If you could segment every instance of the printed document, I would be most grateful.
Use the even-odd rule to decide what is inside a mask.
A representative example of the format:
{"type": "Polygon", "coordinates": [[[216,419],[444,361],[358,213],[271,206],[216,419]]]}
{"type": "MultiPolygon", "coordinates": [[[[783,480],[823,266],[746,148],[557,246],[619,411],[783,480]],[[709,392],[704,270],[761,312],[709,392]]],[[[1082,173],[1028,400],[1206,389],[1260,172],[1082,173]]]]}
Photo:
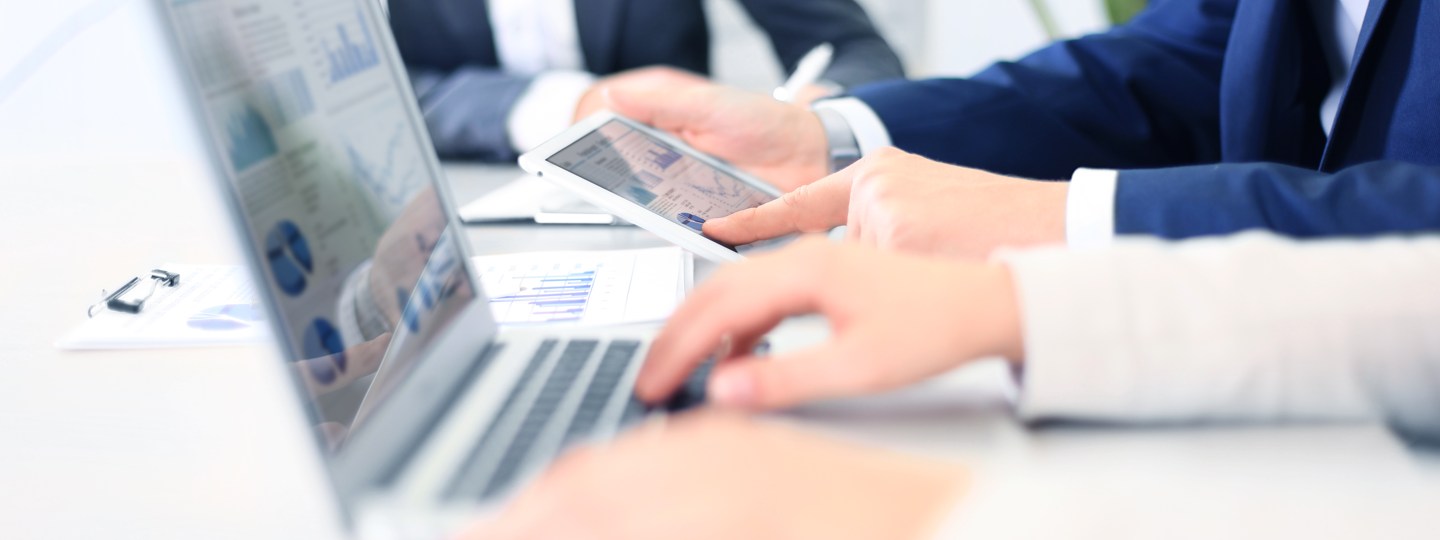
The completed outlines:
{"type": "Polygon", "coordinates": [[[505,327],[545,325],[612,325],[659,321],[667,318],[683,299],[692,284],[693,260],[690,253],[677,247],[611,251],[545,252],[476,257],[474,261],[498,323],[505,327]]]}
{"type": "MultiPolygon", "coordinates": [[[[165,264],[162,269],[180,274],[179,284],[174,287],[158,286],[137,315],[102,309],[56,344],[62,349],[108,349],[239,345],[262,342],[269,339],[270,332],[253,283],[242,266],[165,264]]],[[[149,288],[151,281],[147,278],[136,287],[149,288]]],[[[84,310],[76,307],[77,315],[84,310]]]]}

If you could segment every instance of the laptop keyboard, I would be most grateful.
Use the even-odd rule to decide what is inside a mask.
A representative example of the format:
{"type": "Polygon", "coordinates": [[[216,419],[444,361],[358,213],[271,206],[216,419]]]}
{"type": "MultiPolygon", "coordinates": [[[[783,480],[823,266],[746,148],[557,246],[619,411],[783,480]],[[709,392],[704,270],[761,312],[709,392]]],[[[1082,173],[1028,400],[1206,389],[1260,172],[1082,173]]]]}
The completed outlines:
{"type": "Polygon", "coordinates": [[[496,473],[491,479],[481,494],[481,498],[488,498],[510,484],[535,442],[570,389],[580,371],[599,343],[592,341],[583,341],[577,340],[570,343],[562,353],[556,365],[496,469],[496,473]]]}
{"type": "MultiPolygon", "coordinates": [[[[543,342],[539,347],[498,412],[496,418],[506,418],[515,408],[521,394],[557,344],[557,340],[550,339],[543,342]]],[[[448,491],[450,496],[456,496],[468,486],[477,484],[484,479],[482,475],[486,472],[477,461],[481,450],[490,446],[496,436],[496,430],[490,429],[485,432],[477,446],[474,453],[452,483],[448,491]]]]}
{"type": "MultiPolygon", "coordinates": [[[[567,343],[542,383],[538,392],[528,391],[534,384],[533,380],[557,345],[557,340],[546,340],[541,345],[500,409],[493,424],[481,439],[447,491],[448,497],[483,499],[505,492],[533,458],[535,453],[556,444],[539,444],[566,397],[572,390],[600,343],[594,340],[574,340],[567,343]],[[497,444],[505,444],[497,463],[492,457],[497,444]],[[518,426],[514,426],[516,416],[520,417],[518,426]]],[[[600,356],[599,363],[588,381],[572,417],[564,424],[559,449],[589,437],[597,426],[606,406],[612,399],[641,345],[638,341],[619,340],[611,343],[600,356]]],[[[631,396],[621,417],[626,423],[639,419],[645,412],[644,404],[631,396]]]]}
{"type": "Polygon", "coordinates": [[[605,404],[610,401],[624,373],[639,347],[639,342],[631,341],[614,342],[606,351],[569,427],[566,432],[564,446],[590,436],[605,404]]]}

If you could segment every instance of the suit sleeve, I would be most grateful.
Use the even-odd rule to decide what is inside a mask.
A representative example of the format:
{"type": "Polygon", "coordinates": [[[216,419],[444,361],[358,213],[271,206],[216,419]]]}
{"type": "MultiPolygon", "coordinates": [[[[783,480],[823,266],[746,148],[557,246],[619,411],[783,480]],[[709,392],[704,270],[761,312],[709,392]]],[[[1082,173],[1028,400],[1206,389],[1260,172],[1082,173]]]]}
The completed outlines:
{"type": "Polygon", "coordinates": [[[876,29],[866,13],[854,0],[741,0],[751,17],[766,31],[786,72],[793,72],[801,58],[818,44],[829,42],[836,48],[831,64],[822,77],[847,88],[872,82],[903,78],[905,74],[900,59],[876,29]]]}
{"type": "Polygon", "coordinates": [[[1220,161],[1219,97],[1222,62],[1238,0],[1161,0],[1127,24],[1101,34],[1056,43],[1018,61],[998,63],[971,78],[885,82],[854,89],[851,93],[865,102],[881,117],[896,147],[943,162],[1032,178],[1065,179],[1077,168],[1144,168],[1220,161]]]}
{"type": "Polygon", "coordinates": [[[512,161],[518,156],[512,147],[507,132],[507,116],[534,78],[507,74],[496,68],[468,66],[451,71],[427,69],[410,69],[410,79],[437,153],[444,159],[476,159],[488,161],[512,161]]]}
{"type": "Polygon", "coordinates": [[[478,159],[492,161],[509,161],[517,157],[508,138],[506,118],[531,82],[530,78],[511,75],[499,70],[485,2],[442,2],[427,0],[412,0],[390,4],[390,25],[398,47],[409,71],[410,79],[437,151],[442,158],[478,159]]]}
{"type": "Polygon", "coordinates": [[[1384,420],[1402,434],[1417,440],[1440,441],[1440,300],[1434,277],[1440,274],[1440,236],[1392,237],[1368,240],[1297,241],[1258,231],[1225,238],[1208,238],[1169,243],[1151,239],[1121,239],[1111,249],[1079,253],[1048,249],[1000,255],[1012,268],[1024,315],[1026,360],[1020,409],[1024,417],[1158,423],[1223,421],[1255,422],[1384,420]]]}
{"type": "Polygon", "coordinates": [[[1363,235],[1440,229],[1440,168],[1390,161],[1355,165],[1332,174],[1278,164],[1223,164],[1120,172],[1115,201],[1115,229],[1118,234],[1148,234],[1170,238],[1222,234],[1259,227],[1295,237],[1363,235]]]}

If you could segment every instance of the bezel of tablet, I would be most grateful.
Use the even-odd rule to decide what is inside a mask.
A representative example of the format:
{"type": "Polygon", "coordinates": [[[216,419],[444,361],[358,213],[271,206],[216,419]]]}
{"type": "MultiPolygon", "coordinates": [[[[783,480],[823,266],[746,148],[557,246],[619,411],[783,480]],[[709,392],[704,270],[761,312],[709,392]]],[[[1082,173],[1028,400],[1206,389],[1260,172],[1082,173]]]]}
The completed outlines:
{"type": "Polygon", "coordinates": [[[741,253],[651,211],[552,163],[548,159],[612,120],[617,120],[663,142],[678,151],[732,176],[748,186],[777,199],[784,194],[773,186],[718,159],[703,153],[665,132],[607,110],[603,110],[588,117],[531,151],[520,156],[519,163],[524,170],[571,190],[587,201],[688,250],[715,262],[738,261],[744,258],[741,253]]]}

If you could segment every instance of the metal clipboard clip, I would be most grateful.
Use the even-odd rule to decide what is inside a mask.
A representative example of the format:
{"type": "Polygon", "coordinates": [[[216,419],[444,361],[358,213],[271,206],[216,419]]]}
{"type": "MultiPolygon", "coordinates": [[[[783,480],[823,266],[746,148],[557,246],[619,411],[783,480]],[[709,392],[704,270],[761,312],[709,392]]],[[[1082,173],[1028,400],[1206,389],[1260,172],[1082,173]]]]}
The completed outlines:
{"type": "Polygon", "coordinates": [[[149,290],[143,297],[135,298],[133,293],[141,285],[142,277],[133,278],[112,293],[102,289],[101,300],[90,306],[87,311],[87,316],[93,318],[102,308],[108,308],[115,311],[134,314],[139,313],[146,301],[153,296],[158,287],[163,283],[166,287],[174,287],[179,285],[180,274],[154,268],[149,275],[151,283],[149,290]]]}

